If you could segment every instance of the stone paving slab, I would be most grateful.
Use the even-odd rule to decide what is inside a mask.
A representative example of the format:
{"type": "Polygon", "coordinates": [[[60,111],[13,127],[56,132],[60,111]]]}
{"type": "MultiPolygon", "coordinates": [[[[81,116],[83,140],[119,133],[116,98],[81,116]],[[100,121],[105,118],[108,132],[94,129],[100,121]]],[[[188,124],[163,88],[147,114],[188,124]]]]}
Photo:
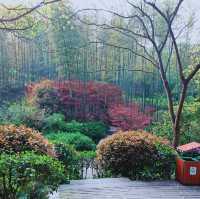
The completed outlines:
{"type": "Polygon", "coordinates": [[[147,182],[131,181],[125,178],[116,178],[112,179],[99,179],[85,180],[71,181],[71,184],[67,185],[62,185],[59,189],[58,194],[50,199],[200,199],[200,186],[184,186],[174,181],[165,181],[147,182]]]}

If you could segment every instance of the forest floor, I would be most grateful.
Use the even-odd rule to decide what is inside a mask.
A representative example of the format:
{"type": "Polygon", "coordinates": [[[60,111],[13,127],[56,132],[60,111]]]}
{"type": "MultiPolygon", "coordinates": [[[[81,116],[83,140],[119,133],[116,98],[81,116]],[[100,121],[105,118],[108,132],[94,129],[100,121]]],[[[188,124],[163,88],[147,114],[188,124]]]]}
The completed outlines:
{"type": "Polygon", "coordinates": [[[125,178],[109,178],[107,179],[97,179],[79,180],[73,181],[68,185],[62,185],[59,189],[57,193],[49,199],[200,199],[200,186],[184,186],[174,181],[163,181],[149,182],[131,181],[125,178]]]}

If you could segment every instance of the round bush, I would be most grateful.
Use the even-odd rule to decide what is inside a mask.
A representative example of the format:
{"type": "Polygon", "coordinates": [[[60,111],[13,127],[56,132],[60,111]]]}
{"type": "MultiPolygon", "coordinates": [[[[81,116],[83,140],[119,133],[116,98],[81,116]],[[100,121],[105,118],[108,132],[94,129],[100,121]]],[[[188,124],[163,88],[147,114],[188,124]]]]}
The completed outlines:
{"type": "Polygon", "coordinates": [[[102,168],[107,171],[109,170],[114,175],[119,175],[132,178],[133,179],[166,179],[170,178],[174,170],[174,150],[169,146],[167,141],[153,135],[149,133],[143,131],[139,132],[130,131],[128,132],[120,132],[109,137],[101,141],[97,148],[97,159],[102,168]],[[163,169],[167,167],[169,169],[163,169]]]}
{"type": "Polygon", "coordinates": [[[7,125],[4,125],[0,126],[0,153],[5,152],[17,152],[15,153],[26,151],[32,151],[36,152],[40,154],[46,154],[52,156],[56,155],[54,153],[53,145],[48,142],[48,140],[43,137],[39,132],[35,130],[24,126],[7,125]]]}
{"type": "Polygon", "coordinates": [[[78,133],[67,133],[63,132],[61,133],[51,134],[47,135],[47,138],[52,141],[52,142],[56,144],[61,143],[69,145],[73,145],[76,150],[79,151],[86,151],[95,150],[96,146],[94,142],[88,137],[82,134],[77,132],[78,133]]]}

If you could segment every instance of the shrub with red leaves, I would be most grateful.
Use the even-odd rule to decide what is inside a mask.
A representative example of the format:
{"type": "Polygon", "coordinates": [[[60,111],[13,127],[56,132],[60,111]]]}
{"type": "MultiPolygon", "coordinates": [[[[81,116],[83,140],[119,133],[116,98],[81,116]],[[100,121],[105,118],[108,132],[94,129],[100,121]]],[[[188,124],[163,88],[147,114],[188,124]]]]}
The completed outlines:
{"type": "Polygon", "coordinates": [[[123,130],[132,130],[143,129],[151,122],[151,117],[145,111],[145,114],[140,111],[140,107],[136,104],[124,105],[123,99],[122,92],[120,88],[114,85],[105,83],[93,82],[69,81],[57,82],[48,80],[44,80],[44,81],[34,84],[29,85],[27,88],[27,92],[28,98],[30,102],[45,110],[49,113],[54,113],[56,112],[64,114],[67,120],[90,121],[102,121],[113,126],[121,128],[123,130]]]}
{"type": "Polygon", "coordinates": [[[27,92],[28,98],[30,102],[35,104],[50,113],[57,112],[63,113],[68,120],[74,119],[82,121],[87,120],[95,120],[108,121],[107,109],[114,103],[122,103],[122,93],[121,89],[114,85],[110,84],[95,82],[90,82],[86,83],[79,81],[71,81],[57,82],[46,80],[39,83],[29,85],[27,88],[27,92]]]}
{"type": "Polygon", "coordinates": [[[143,129],[149,125],[151,121],[151,117],[146,115],[140,111],[140,107],[136,104],[130,104],[126,106],[121,104],[113,106],[108,110],[109,120],[112,126],[118,127],[122,129],[123,130],[134,130],[143,129]]]}

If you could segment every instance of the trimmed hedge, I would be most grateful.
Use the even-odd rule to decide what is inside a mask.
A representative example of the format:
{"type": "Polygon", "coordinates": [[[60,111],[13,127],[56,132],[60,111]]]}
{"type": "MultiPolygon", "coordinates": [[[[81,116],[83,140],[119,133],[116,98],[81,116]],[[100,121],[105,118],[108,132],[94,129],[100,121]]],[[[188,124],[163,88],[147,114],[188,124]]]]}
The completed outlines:
{"type": "Polygon", "coordinates": [[[110,170],[113,175],[119,175],[131,178],[132,179],[170,179],[170,178],[174,171],[175,157],[175,151],[168,145],[168,141],[164,140],[149,133],[141,131],[130,131],[128,132],[120,132],[109,137],[101,141],[97,148],[97,159],[101,167],[106,171],[110,170]]]}
{"type": "Polygon", "coordinates": [[[74,122],[68,123],[66,124],[65,129],[66,132],[74,133],[75,132],[79,132],[87,136],[92,139],[95,143],[97,143],[103,138],[106,136],[108,128],[104,123],[100,122],[91,122],[81,123],[73,121],[74,122]]]}
{"type": "Polygon", "coordinates": [[[51,115],[45,119],[44,123],[43,132],[47,134],[50,133],[56,133],[63,132],[70,133],[74,133],[78,132],[87,136],[92,139],[95,143],[97,143],[103,138],[106,136],[108,130],[108,126],[106,125],[102,122],[88,122],[82,123],[75,121],[70,122],[66,122],[65,119],[64,115],[56,113],[52,114],[54,115],[51,115]]]}

